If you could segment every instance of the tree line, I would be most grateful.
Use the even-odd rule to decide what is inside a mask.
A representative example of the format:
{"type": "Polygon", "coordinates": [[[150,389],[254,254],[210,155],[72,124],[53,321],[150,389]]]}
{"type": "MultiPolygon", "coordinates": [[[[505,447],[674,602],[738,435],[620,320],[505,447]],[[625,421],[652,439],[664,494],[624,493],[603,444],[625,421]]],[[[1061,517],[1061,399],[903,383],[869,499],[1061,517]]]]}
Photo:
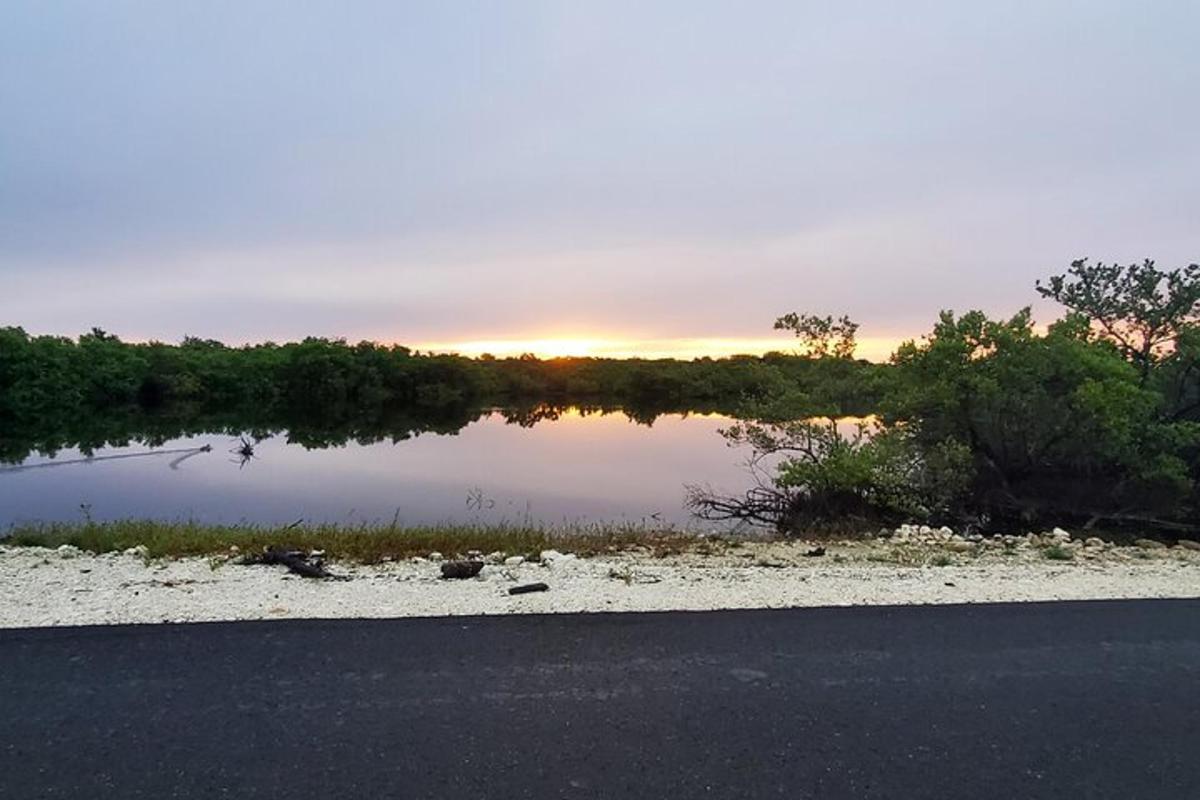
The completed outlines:
{"type": "Polygon", "coordinates": [[[787,353],[685,361],[671,360],[568,358],[478,358],[420,353],[403,346],[314,338],[292,343],[231,347],[216,341],[187,338],[181,344],[125,342],[99,329],[76,338],[31,335],[18,327],[0,328],[0,459],[16,462],[33,451],[52,452],[65,447],[95,448],[137,440],[150,445],[183,435],[210,432],[267,434],[287,429],[291,440],[311,446],[405,438],[425,431],[454,432],[492,408],[504,408],[514,423],[543,418],[566,406],[623,410],[637,421],[651,424],[658,414],[697,411],[735,413],[743,406],[804,386],[813,413],[866,412],[879,401],[883,367],[862,361],[815,359],[787,353]]]}

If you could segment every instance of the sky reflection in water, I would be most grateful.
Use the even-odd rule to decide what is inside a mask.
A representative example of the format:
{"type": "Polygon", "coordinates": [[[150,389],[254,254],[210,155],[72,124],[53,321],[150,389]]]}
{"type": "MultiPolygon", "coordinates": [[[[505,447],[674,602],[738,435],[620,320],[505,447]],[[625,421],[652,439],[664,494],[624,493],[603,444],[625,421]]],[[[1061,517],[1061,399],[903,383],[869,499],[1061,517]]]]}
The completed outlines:
{"type": "Polygon", "coordinates": [[[174,440],[152,452],[141,446],[105,449],[87,461],[76,451],[63,451],[53,459],[33,457],[16,469],[0,470],[0,527],[22,522],[79,520],[86,511],[95,519],[148,518],[261,523],[390,521],[397,512],[400,524],[538,522],[545,524],[658,521],[680,525],[697,525],[683,506],[685,484],[698,483],[733,491],[745,486],[744,453],[728,448],[715,431],[729,421],[717,415],[663,415],[650,427],[635,424],[622,414],[581,416],[572,411],[526,429],[493,415],[471,424],[456,435],[423,435],[407,441],[309,450],[286,443],[286,433],[258,443],[254,459],[241,466],[235,452],[238,440],[219,434],[174,440]],[[208,444],[213,449],[188,456],[189,449],[208,444]],[[160,455],[111,458],[150,452],[160,455]]]}

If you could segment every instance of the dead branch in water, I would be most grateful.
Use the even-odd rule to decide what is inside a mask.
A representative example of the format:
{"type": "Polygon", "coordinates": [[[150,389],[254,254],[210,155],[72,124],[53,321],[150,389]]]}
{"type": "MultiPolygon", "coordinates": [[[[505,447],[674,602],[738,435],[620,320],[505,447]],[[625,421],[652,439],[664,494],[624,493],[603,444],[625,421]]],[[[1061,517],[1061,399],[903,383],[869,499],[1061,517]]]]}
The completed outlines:
{"type": "Polygon", "coordinates": [[[207,444],[197,448],[180,448],[165,450],[153,450],[148,452],[119,454],[103,456],[88,456],[81,458],[30,464],[23,464],[5,467],[0,467],[0,473],[13,473],[36,469],[82,464],[87,464],[104,461],[163,456],[168,455],[185,454],[168,465],[174,470],[181,461],[203,453],[211,452],[212,446],[207,444]]]}

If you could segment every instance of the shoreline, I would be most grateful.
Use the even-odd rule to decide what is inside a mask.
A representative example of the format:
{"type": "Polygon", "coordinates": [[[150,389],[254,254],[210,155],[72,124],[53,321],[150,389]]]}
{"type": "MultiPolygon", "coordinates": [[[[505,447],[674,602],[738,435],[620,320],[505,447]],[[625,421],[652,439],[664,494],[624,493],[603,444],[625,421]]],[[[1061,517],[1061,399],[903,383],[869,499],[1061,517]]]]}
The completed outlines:
{"type": "Polygon", "coordinates": [[[1149,598],[1200,598],[1200,550],[1187,547],[1090,545],[1060,536],[1012,537],[1013,543],[976,543],[932,533],[859,541],[694,542],[690,547],[669,554],[642,545],[586,557],[546,550],[537,563],[495,553],[480,558],[486,562],[476,578],[443,580],[438,558],[413,557],[372,564],[332,561],[329,570],[350,580],[326,581],[292,576],[281,567],[241,565],[236,554],[209,557],[151,558],[141,550],[92,554],[74,549],[0,545],[0,628],[279,619],[442,617],[485,615],[943,604],[1149,598]],[[548,591],[511,596],[509,588],[535,582],[547,583],[548,591]],[[826,549],[823,556],[806,556],[818,543],[826,549]]]}

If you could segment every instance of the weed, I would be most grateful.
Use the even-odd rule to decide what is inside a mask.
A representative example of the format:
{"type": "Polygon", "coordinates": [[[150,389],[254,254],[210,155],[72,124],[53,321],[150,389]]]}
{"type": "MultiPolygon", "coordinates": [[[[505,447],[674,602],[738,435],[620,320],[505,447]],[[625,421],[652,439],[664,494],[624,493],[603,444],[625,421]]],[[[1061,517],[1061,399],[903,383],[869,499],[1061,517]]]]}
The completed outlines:
{"type": "Polygon", "coordinates": [[[621,580],[627,585],[632,585],[634,578],[632,569],[628,566],[624,566],[620,569],[615,568],[610,568],[608,575],[609,579],[621,580]]]}
{"type": "Polygon", "coordinates": [[[1074,559],[1074,553],[1062,546],[1056,544],[1043,548],[1042,553],[1043,557],[1048,560],[1067,561],[1074,559]]]}

